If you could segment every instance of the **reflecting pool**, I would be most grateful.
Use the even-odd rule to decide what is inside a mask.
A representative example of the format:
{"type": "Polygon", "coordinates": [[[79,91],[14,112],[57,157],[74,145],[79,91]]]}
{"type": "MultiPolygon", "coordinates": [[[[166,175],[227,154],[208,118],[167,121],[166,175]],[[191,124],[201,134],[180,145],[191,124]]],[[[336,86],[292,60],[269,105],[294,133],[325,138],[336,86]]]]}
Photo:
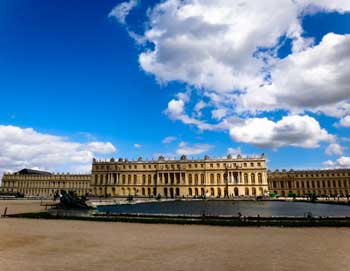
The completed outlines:
{"type": "Polygon", "coordinates": [[[266,217],[271,216],[305,216],[308,212],[315,216],[350,216],[350,206],[330,204],[299,202],[265,201],[232,201],[226,200],[222,201],[200,200],[194,200],[192,201],[177,201],[157,202],[133,204],[123,204],[117,205],[99,206],[97,209],[98,212],[107,212],[117,214],[165,214],[174,215],[178,214],[191,215],[226,215],[237,216],[239,212],[242,216],[256,216],[258,215],[266,217]]]}

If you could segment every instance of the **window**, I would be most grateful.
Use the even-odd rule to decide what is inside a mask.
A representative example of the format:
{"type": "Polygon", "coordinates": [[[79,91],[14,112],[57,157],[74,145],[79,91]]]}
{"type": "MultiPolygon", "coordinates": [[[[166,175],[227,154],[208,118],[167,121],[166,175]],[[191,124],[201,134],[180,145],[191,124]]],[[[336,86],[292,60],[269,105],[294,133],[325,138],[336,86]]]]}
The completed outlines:
{"type": "Polygon", "coordinates": [[[192,174],[189,174],[188,178],[189,180],[189,184],[192,184],[192,174]]]}
{"type": "Polygon", "coordinates": [[[248,182],[248,175],[246,172],[244,175],[244,183],[247,184],[248,182]]]}
{"type": "Polygon", "coordinates": [[[251,173],[251,183],[254,184],[255,184],[255,174],[253,173],[251,173]]]}
{"type": "Polygon", "coordinates": [[[210,183],[213,184],[214,184],[214,174],[210,174],[210,183]]]}
{"type": "Polygon", "coordinates": [[[219,174],[217,174],[217,184],[220,184],[221,180],[221,175],[219,174]]]}
{"type": "Polygon", "coordinates": [[[258,173],[258,183],[261,184],[262,184],[262,174],[260,173],[258,173]]]}

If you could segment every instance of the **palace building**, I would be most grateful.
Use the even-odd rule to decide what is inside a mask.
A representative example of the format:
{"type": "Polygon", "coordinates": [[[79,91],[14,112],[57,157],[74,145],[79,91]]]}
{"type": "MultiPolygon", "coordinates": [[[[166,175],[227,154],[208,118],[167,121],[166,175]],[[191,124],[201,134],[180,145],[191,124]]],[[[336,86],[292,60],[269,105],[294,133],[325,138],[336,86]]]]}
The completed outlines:
{"type": "Polygon", "coordinates": [[[120,159],[116,162],[113,158],[109,162],[103,161],[98,161],[94,159],[92,167],[92,179],[91,184],[92,194],[100,196],[114,195],[128,196],[126,195],[143,196],[180,197],[197,197],[201,196],[214,197],[241,196],[253,196],[264,195],[268,190],[266,164],[266,160],[263,155],[259,157],[249,158],[243,158],[239,155],[234,159],[230,154],[226,158],[214,159],[210,159],[207,155],[202,159],[197,160],[187,159],[184,154],[179,160],[167,160],[161,155],[157,160],[143,161],[141,157],[136,161],[131,161],[120,159]]]}
{"type": "Polygon", "coordinates": [[[84,175],[80,174],[53,174],[48,172],[28,169],[23,169],[23,170],[10,174],[4,174],[2,181],[2,187],[0,188],[0,192],[12,194],[19,193],[28,196],[53,197],[57,191],[64,190],[68,191],[73,190],[79,195],[84,195],[90,191],[91,174],[84,175]]]}
{"type": "Polygon", "coordinates": [[[4,174],[0,193],[11,194],[19,193],[27,196],[51,197],[59,190],[74,191],[79,195],[88,195],[103,197],[125,197],[130,195],[138,197],[154,197],[158,196],[172,198],[180,197],[191,198],[204,196],[216,198],[227,197],[253,197],[265,195],[269,191],[281,196],[286,196],[294,194],[298,196],[304,196],[310,193],[314,193],[318,196],[347,196],[350,192],[350,169],[281,171],[268,172],[264,155],[257,157],[228,156],[224,158],[210,158],[206,155],[203,159],[188,159],[184,155],[178,160],[168,160],[161,156],[156,160],[143,161],[141,157],[134,161],[123,159],[103,161],[93,160],[91,174],[55,174],[48,172],[26,169],[13,173],[4,174]]]}
{"type": "Polygon", "coordinates": [[[299,196],[303,196],[314,192],[318,196],[348,196],[350,192],[350,169],[332,169],[330,170],[300,170],[296,171],[292,170],[286,171],[287,170],[268,172],[268,178],[269,190],[281,196],[287,196],[293,194],[299,196]]]}

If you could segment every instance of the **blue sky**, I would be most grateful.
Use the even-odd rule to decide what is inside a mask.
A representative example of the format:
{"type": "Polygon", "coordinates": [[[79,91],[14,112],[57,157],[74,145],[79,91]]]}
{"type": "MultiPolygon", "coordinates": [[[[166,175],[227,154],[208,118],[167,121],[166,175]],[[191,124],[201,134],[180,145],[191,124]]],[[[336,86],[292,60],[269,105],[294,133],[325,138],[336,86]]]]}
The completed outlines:
{"type": "Polygon", "coordinates": [[[266,153],[270,168],[312,168],[349,166],[350,109],[349,62],[350,6],[344,1],[320,1],[320,6],[307,4],[279,6],[278,1],[268,0],[266,10],[255,13],[260,1],[214,1],[209,6],[203,1],[154,1],[73,1],[5,0],[0,2],[0,171],[16,170],[22,167],[31,167],[62,171],[86,171],[91,157],[125,157],[132,159],[141,156],[152,159],[159,154],[173,157],[185,152],[189,157],[218,156],[240,152],[245,155],[266,153]],[[282,15],[278,17],[268,9],[278,8],[282,15]],[[304,81],[299,78],[313,70],[304,81]],[[230,13],[220,12],[224,6],[230,13]],[[249,18],[252,14],[256,21],[249,18]]]}

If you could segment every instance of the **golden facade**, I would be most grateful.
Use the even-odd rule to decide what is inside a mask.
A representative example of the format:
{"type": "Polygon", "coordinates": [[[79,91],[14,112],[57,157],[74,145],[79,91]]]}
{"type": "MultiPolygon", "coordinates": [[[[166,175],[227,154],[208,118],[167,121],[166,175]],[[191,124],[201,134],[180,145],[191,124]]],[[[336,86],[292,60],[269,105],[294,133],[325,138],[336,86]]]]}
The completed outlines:
{"type": "Polygon", "coordinates": [[[70,191],[75,191],[79,195],[84,195],[90,191],[91,174],[84,175],[78,174],[52,174],[50,173],[37,171],[24,169],[19,172],[10,174],[4,174],[2,181],[2,186],[0,191],[4,193],[19,193],[25,195],[26,197],[30,196],[37,197],[53,197],[57,191],[63,190],[70,191]],[[23,172],[28,171],[30,172],[23,172]]]}
{"type": "Polygon", "coordinates": [[[268,176],[269,190],[281,196],[286,196],[293,193],[299,196],[303,196],[313,192],[318,196],[347,196],[350,192],[350,169],[333,169],[331,170],[308,170],[296,171],[292,170],[288,171],[284,170],[280,171],[268,172],[268,176]]]}
{"type": "Polygon", "coordinates": [[[130,195],[135,196],[157,196],[173,198],[178,197],[197,197],[204,196],[208,197],[247,196],[257,196],[264,195],[268,190],[266,164],[264,156],[253,158],[243,158],[240,156],[233,158],[230,154],[224,159],[209,159],[208,155],[201,160],[187,160],[186,156],[182,156],[180,160],[166,160],[161,155],[158,160],[144,161],[140,158],[136,161],[129,161],[120,159],[116,162],[113,158],[109,161],[98,161],[94,159],[92,167],[92,174],[91,189],[93,194],[99,196],[126,196],[130,195]]]}

